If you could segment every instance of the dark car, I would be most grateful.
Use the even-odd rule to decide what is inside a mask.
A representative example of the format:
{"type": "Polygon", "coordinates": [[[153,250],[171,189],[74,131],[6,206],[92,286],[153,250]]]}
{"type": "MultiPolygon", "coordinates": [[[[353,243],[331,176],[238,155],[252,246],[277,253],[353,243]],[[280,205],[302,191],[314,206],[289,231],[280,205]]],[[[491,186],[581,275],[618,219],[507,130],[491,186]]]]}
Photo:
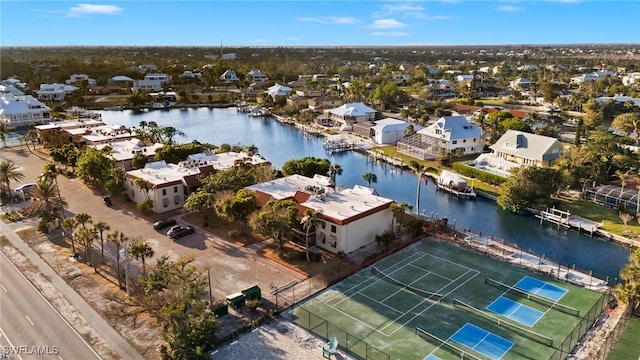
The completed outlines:
{"type": "Polygon", "coordinates": [[[107,206],[112,206],[113,204],[111,198],[109,196],[105,196],[104,198],[103,196],[103,203],[107,206]]]}
{"type": "Polygon", "coordinates": [[[174,219],[168,218],[170,219],[160,220],[159,220],[153,223],[153,225],[152,225],[155,230],[161,230],[168,227],[173,226],[177,224],[176,220],[174,219]]]}
{"type": "Polygon", "coordinates": [[[178,225],[174,225],[167,233],[167,236],[172,239],[174,239],[174,240],[187,235],[192,234],[196,231],[195,230],[193,226],[178,225]]]}

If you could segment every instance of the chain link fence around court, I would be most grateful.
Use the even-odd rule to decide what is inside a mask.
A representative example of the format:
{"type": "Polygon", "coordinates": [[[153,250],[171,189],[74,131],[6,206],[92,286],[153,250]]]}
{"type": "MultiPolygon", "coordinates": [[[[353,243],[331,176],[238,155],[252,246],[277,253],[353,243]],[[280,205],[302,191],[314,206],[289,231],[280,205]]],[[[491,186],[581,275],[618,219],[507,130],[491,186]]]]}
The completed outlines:
{"type": "Polygon", "coordinates": [[[310,332],[324,339],[328,339],[335,336],[338,341],[338,347],[347,354],[358,359],[371,360],[390,360],[390,355],[378,349],[367,343],[361,338],[330,322],[317,315],[314,314],[305,309],[298,307],[294,311],[283,312],[281,316],[310,332]]]}
{"type": "Polygon", "coordinates": [[[593,360],[606,360],[609,354],[620,338],[626,329],[629,322],[632,317],[632,307],[628,306],[618,322],[615,325],[606,335],[605,333],[605,338],[602,342],[602,346],[598,349],[589,355],[593,360]]]}

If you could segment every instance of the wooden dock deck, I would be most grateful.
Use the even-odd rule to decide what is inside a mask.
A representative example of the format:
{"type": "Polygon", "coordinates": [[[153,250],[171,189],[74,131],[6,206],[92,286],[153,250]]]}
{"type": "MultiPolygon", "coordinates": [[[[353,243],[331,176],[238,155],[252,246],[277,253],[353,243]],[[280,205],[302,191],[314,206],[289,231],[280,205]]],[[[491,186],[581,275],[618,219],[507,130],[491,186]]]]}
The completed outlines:
{"type": "Polygon", "coordinates": [[[571,213],[553,208],[542,211],[536,217],[540,219],[540,223],[546,221],[560,226],[590,233],[592,235],[598,230],[601,224],[579,216],[570,214],[571,213]]]}

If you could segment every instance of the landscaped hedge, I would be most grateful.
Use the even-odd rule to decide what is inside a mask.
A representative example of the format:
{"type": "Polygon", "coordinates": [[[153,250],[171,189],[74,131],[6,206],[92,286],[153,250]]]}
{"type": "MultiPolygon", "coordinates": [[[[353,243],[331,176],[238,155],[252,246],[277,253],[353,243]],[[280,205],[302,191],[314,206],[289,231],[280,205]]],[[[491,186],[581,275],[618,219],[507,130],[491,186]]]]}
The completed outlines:
{"type": "Polygon", "coordinates": [[[483,171],[479,169],[473,167],[461,162],[454,162],[452,165],[453,170],[458,173],[465,176],[477,179],[485,183],[498,186],[502,184],[507,179],[498,175],[483,171]]]}

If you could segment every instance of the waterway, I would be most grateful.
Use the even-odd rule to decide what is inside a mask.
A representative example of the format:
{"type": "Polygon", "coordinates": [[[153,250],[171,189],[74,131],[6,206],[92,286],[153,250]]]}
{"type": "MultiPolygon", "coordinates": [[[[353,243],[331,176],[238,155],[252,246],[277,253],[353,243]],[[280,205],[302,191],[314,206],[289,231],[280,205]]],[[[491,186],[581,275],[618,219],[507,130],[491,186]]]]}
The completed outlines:
{"type": "MultiPolygon", "coordinates": [[[[326,158],[342,167],[343,173],[337,177],[336,182],[339,187],[351,187],[356,184],[367,186],[361,175],[367,172],[374,172],[378,181],[371,184],[381,196],[415,205],[418,182],[416,176],[409,170],[402,171],[392,166],[373,161],[365,155],[353,151],[327,154],[322,146],[323,138],[307,136],[291,126],[279,122],[272,118],[249,117],[233,108],[214,109],[200,108],[183,110],[158,110],[145,112],[119,111],[101,111],[103,121],[108,124],[119,124],[129,127],[139,126],[141,121],[153,121],[162,126],[172,126],[184,132],[186,136],[174,138],[178,142],[190,142],[194,140],[219,145],[226,143],[233,145],[255,145],[260,153],[278,169],[288,160],[309,156],[326,158]]],[[[573,265],[577,268],[593,271],[594,276],[615,282],[623,265],[627,263],[630,250],[619,245],[570,230],[559,229],[549,224],[540,224],[536,218],[516,215],[503,211],[492,201],[480,198],[473,200],[458,199],[442,192],[437,192],[433,183],[423,182],[421,183],[420,212],[428,217],[448,217],[450,226],[454,224],[457,229],[469,228],[474,232],[489,235],[515,243],[524,250],[530,250],[566,265],[573,265]]]]}

